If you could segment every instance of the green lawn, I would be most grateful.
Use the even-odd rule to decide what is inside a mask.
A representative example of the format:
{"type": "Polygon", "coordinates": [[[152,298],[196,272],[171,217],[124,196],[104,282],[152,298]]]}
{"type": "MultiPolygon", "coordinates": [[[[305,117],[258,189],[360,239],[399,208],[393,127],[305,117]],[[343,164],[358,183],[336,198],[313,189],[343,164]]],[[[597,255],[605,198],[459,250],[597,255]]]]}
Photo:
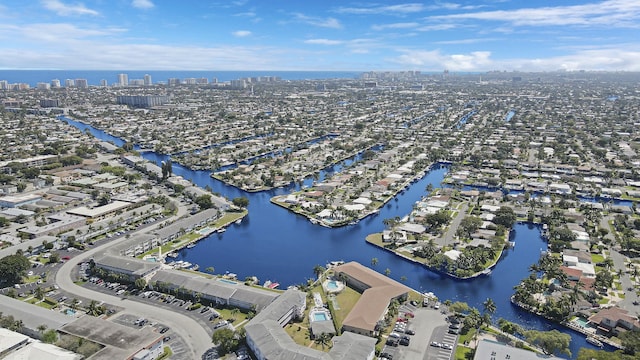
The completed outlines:
{"type": "Polygon", "coordinates": [[[360,293],[346,286],[343,291],[336,296],[336,299],[340,309],[336,309],[334,314],[336,321],[338,327],[341,328],[344,320],[349,313],[360,298],[361,297],[360,293]]]}
{"type": "Polygon", "coordinates": [[[593,262],[594,264],[603,262],[605,260],[603,256],[599,254],[592,254],[591,256],[592,260],[592,264],[593,262]]]}

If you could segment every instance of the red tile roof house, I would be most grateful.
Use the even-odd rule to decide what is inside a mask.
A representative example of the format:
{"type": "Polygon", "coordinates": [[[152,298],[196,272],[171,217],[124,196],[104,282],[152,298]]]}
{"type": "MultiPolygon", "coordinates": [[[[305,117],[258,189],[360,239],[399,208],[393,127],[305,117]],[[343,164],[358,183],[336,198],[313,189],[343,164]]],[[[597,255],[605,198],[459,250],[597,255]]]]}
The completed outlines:
{"type": "Polygon", "coordinates": [[[343,273],[347,284],[356,290],[362,292],[362,295],[347,316],[343,322],[343,330],[373,337],[377,336],[378,332],[376,326],[379,321],[383,320],[392,301],[397,299],[401,302],[407,299],[410,288],[388,277],[366,267],[356,262],[350,262],[334,268],[336,278],[340,278],[343,273]]]}
{"type": "Polygon", "coordinates": [[[618,307],[612,307],[610,308],[603,309],[589,318],[589,322],[597,326],[598,332],[602,333],[607,336],[617,336],[619,333],[640,328],[640,323],[636,317],[629,315],[627,310],[622,309],[618,307]]]}

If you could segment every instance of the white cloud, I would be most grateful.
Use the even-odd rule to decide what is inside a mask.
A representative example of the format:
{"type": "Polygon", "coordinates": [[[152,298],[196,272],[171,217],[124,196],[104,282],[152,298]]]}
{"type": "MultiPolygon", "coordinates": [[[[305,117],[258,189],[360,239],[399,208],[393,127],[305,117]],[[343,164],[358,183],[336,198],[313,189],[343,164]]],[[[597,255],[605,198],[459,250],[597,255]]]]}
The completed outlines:
{"type": "Polygon", "coordinates": [[[469,39],[447,40],[433,42],[436,44],[443,45],[450,45],[469,44],[473,44],[482,42],[486,42],[497,41],[501,39],[495,38],[469,38],[469,39]]]}
{"type": "Polygon", "coordinates": [[[427,25],[420,27],[416,30],[425,32],[432,31],[437,31],[448,30],[453,29],[457,27],[457,25],[449,23],[447,24],[439,24],[427,25]]]}
{"type": "Polygon", "coordinates": [[[543,71],[554,71],[562,69],[570,71],[581,70],[604,71],[640,71],[640,51],[635,51],[618,48],[610,47],[597,49],[580,51],[571,54],[542,58],[527,58],[493,59],[490,51],[478,51],[465,54],[445,54],[438,50],[403,50],[401,55],[389,60],[402,66],[418,67],[428,70],[435,70],[448,69],[452,71],[465,71],[465,72],[498,70],[543,71]]]}
{"type": "Polygon", "coordinates": [[[576,5],[519,9],[477,12],[433,16],[428,19],[435,20],[473,20],[505,22],[520,26],[565,26],[569,25],[592,26],[596,25],[618,27],[639,27],[640,11],[640,1],[634,0],[608,0],[597,3],[576,5]]]}
{"type": "Polygon", "coordinates": [[[133,0],[132,2],[132,6],[136,8],[145,9],[149,9],[154,7],[155,6],[154,3],[150,0],[133,0]]]}
{"type": "Polygon", "coordinates": [[[42,4],[49,10],[53,11],[62,16],[79,15],[100,15],[97,11],[91,9],[85,8],[84,4],[80,3],[73,5],[65,5],[62,1],[56,0],[42,0],[42,4]]]}
{"type": "Polygon", "coordinates": [[[372,29],[379,31],[383,30],[394,29],[403,29],[414,28],[418,26],[419,26],[419,24],[415,22],[405,22],[401,23],[382,24],[378,25],[372,25],[372,29]]]}
{"type": "Polygon", "coordinates": [[[252,32],[247,30],[240,30],[232,32],[232,35],[236,37],[246,37],[252,35],[252,32]]]}
{"type": "Polygon", "coordinates": [[[337,45],[344,44],[344,42],[339,40],[333,40],[320,38],[318,39],[309,39],[304,41],[304,43],[309,44],[328,45],[337,45]]]}
{"type": "Polygon", "coordinates": [[[329,28],[338,29],[343,28],[341,24],[337,19],[329,17],[330,18],[326,18],[312,17],[299,13],[294,14],[295,20],[315,26],[329,28]]]}
{"type": "Polygon", "coordinates": [[[403,4],[391,5],[384,6],[362,7],[341,7],[335,10],[335,11],[339,13],[350,14],[378,14],[405,15],[411,13],[421,12],[427,9],[424,4],[417,3],[407,3],[403,4]]]}
{"type": "Polygon", "coordinates": [[[35,41],[45,45],[50,44],[65,43],[88,38],[101,37],[112,37],[128,31],[122,28],[82,28],[73,24],[65,23],[38,23],[22,26],[8,25],[0,26],[0,32],[4,32],[16,39],[23,39],[26,41],[35,41]]]}

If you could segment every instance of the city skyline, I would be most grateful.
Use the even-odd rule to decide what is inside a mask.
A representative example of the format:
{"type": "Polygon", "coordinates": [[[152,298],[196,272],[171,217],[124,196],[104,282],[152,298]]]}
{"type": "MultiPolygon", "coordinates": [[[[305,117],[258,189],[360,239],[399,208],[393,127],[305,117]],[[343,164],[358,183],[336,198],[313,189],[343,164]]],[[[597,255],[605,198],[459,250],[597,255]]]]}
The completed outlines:
{"type": "Polygon", "coordinates": [[[640,44],[634,35],[640,25],[640,2],[629,0],[564,1],[561,6],[546,0],[533,3],[517,0],[399,2],[299,2],[287,0],[269,4],[248,0],[215,3],[195,2],[187,5],[157,0],[124,0],[111,3],[92,1],[45,0],[30,2],[10,0],[0,4],[1,69],[148,70],[267,70],[351,71],[382,70],[458,71],[467,72],[500,70],[532,71],[581,70],[640,71],[640,44]]]}

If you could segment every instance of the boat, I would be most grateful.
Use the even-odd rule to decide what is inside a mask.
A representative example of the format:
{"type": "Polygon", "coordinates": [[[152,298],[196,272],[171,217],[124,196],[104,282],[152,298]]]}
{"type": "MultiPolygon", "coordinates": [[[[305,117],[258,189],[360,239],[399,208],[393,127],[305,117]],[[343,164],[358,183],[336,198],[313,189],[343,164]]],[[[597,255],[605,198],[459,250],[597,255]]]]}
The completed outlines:
{"type": "Polygon", "coordinates": [[[586,340],[586,342],[601,348],[603,347],[603,343],[599,340],[593,337],[587,337],[586,340]]]}
{"type": "Polygon", "coordinates": [[[178,254],[174,252],[169,252],[171,253],[167,253],[166,256],[171,258],[175,258],[179,255],[178,254]]]}
{"type": "Polygon", "coordinates": [[[226,229],[225,228],[221,228],[217,230],[217,233],[222,233],[226,231],[226,229]]]}
{"type": "Polygon", "coordinates": [[[242,221],[242,219],[237,219],[239,220],[235,221],[235,224],[240,225],[242,221]]]}
{"type": "Polygon", "coordinates": [[[195,243],[190,243],[185,247],[188,249],[194,248],[196,245],[195,243]]]}
{"type": "Polygon", "coordinates": [[[269,280],[266,280],[263,285],[263,287],[271,289],[273,289],[277,288],[280,284],[276,282],[273,282],[269,280]]]}

